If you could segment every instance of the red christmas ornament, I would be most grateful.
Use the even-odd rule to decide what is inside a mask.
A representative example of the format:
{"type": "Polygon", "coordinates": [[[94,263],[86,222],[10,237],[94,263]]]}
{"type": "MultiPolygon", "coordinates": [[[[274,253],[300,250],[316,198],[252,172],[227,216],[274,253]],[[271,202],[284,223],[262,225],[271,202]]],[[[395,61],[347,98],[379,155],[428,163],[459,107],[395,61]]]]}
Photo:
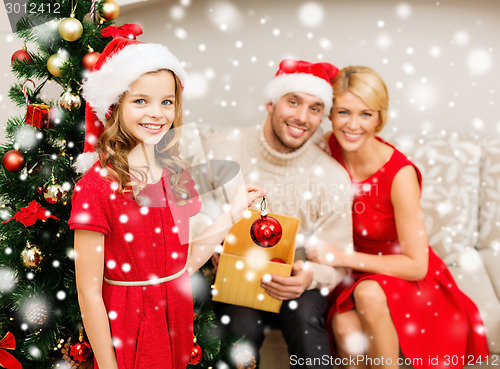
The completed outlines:
{"type": "Polygon", "coordinates": [[[85,342],[78,342],[75,344],[70,346],[70,355],[73,360],[77,362],[84,362],[88,360],[90,358],[92,354],[92,350],[89,343],[85,342]]]}
{"type": "Polygon", "coordinates": [[[196,365],[201,362],[202,356],[203,354],[202,349],[200,345],[196,343],[195,339],[193,342],[193,346],[191,354],[189,361],[189,364],[194,365],[196,365]]]}
{"type": "Polygon", "coordinates": [[[25,158],[23,154],[19,151],[17,150],[10,150],[4,155],[3,160],[3,167],[10,172],[18,172],[22,170],[24,168],[25,164],[25,158]]]}
{"type": "Polygon", "coordinates": [[[88,70],[92,70],[99,57],[101,54],[100,53],[95,51],[94,52],[92,48],[89,48],[89,52],[83,57],[82,62],[83,67],[88,70]]]}
{"type": "Polygon", "coordinates": [[[11,62],[12,64],[15,60],[24,62],[28,63],[32,62],[32,60],[31,56],[27,51],[27,49],[25,45],[22,49],[15,52],[14,53],[11,58],[11,62]]]}
{"type": "Polygon", "coordinates": [[[269,261],[279,263],[285,264],[285,261],[279,258],[274,258],[269,261]]]}
{"type": "Polygon", "coordinates": [[[267,216],[265,197],[264,197],[261,203],[261,217],[253,222],[250,232],[253,242],[259,246],[265,248],[274,246],[280,241],[282,234],[282,229],[281,225],[278,220],[272,217],[267,216]]]}

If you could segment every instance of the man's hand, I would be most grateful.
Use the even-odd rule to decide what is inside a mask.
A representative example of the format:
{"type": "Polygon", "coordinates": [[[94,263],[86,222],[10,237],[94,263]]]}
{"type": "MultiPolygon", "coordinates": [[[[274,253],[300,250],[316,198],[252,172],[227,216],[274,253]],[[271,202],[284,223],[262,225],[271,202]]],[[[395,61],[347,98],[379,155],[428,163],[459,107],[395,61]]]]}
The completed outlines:
{"type": "Polygon", "coordinates": [[[266,279],[261,281],[261,287],[264,288],[269,295],[279,300],[288,300],[300,297],[302,294],[311,283],[313,279],[313,272],[303,261],[299,260],[294,263],[292,267],[292,276],[288,277],[276,275],[271,275],[271,280],[266,279]]]}
{"type": "Polygon", "coordinates": [[[212,255],[212,259],[211,259],[214,269],[215,273],[217,271],[220,258],[220,254],[217,252],[216,252],[212,255]]]}

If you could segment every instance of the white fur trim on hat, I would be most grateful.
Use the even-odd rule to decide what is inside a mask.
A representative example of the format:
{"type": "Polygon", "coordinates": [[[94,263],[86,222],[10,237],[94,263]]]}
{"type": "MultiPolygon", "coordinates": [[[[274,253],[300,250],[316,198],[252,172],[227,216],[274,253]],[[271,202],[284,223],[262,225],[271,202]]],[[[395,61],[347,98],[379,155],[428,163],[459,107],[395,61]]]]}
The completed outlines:
{"type": "Polygon", "coordinates": [[[99,159],[98,155],[95,151],[93,152],[81,153],[76,159],[72,166],[73,166],[74,169],[76,173],[84,173],[90,169],[99,159]]]}
{"type": "Polygon", "coordinates": [[[293,73],[289,74],[283,74],[276,77],[267,85],[266,96],[268,102],[276,103],[281,97],[289,93],[296,92],[301,92],[316,96],[322,100],[324,104],[323,116],[329,116],[329,115],[333,105],[333,89],[331,85],[323,79],[307,73],[293,73]]]}
{"type": "Polygon", "coordinates": [[[183,87],[187,79],[186,73],[178,59],[165,46],[158,44],[147,43],[143,44],[132,44],[125,47],[121,50],[107,59],[100,69],[91,72],[88,77],[82,88],[82,94],[85,99],[92,107],[100,121],[106,123],[106,116],[111,106],[117,103],[124,92],[130,90],[130,85],[145,73],[157,71],[163,69],[168,69],[178,76],[183,87]]]}

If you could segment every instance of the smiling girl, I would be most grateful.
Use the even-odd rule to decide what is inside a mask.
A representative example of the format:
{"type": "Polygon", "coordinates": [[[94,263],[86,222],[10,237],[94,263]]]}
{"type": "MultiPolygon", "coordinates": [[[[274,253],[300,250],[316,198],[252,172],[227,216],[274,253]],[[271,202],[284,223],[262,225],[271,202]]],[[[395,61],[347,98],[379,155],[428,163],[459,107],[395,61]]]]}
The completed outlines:
{"type": "MultiPolygon", "coordinates": [[[[192,327],[192,296],[188,270],[193,272],[209,258],[213,251],[198,253],[197,241],[192,242],[192,253],[189,244],[189,218],[200,210],[200,201],[186,163],[180,157],[179,139],[182,122],[181,98],[186,76],[180,62],[162,45],[141,43],[130,39],[116,38],[107,45],[83,87],[83,94],[87,102],[86,113],[85,152],[77,161],[76,168],[85,173],[75,187],[69,224],[75,232],[75,266],[78,295],[84,326],[94,352],[96,369],[143,369],[186,368],[193,344],[192,327]]],[[[232,208],[238,214],[263,193],[256,187],[248,187],[248,199],[232,208]]],[[[224,232],[213,232],[203,239],[203,246],[216,246],[224,239],[224,232]]],[[[228,215],[224,214],[214,223],[228,230],[231,224],[228,215]]]]}

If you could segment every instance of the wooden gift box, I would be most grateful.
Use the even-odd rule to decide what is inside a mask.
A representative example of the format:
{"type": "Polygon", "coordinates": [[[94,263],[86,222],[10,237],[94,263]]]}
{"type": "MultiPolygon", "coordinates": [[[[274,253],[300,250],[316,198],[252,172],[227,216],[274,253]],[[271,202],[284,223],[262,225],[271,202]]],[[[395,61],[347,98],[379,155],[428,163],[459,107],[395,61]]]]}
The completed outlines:
{"type": "Polygon", "coordinates": [[[212,300],[267,311],[278,313],[281,307],[282,301],[272,298],[260,285],[264,274],[272,274],[286,276],[290,276],[295,252],[295,242],[300,219],[272,213],[267,215],[277,219],[282,227],[282,236],[279,242],[273,247],[263,248],[254,243],[251,238],[250,229],[253,222],[261,216],[260,211],[249,210],[244,217],[233,226],[224,241],[214,285],[212,300]],[[281,259],[285,263],[271,262],[275,258],[281,259]]]}

